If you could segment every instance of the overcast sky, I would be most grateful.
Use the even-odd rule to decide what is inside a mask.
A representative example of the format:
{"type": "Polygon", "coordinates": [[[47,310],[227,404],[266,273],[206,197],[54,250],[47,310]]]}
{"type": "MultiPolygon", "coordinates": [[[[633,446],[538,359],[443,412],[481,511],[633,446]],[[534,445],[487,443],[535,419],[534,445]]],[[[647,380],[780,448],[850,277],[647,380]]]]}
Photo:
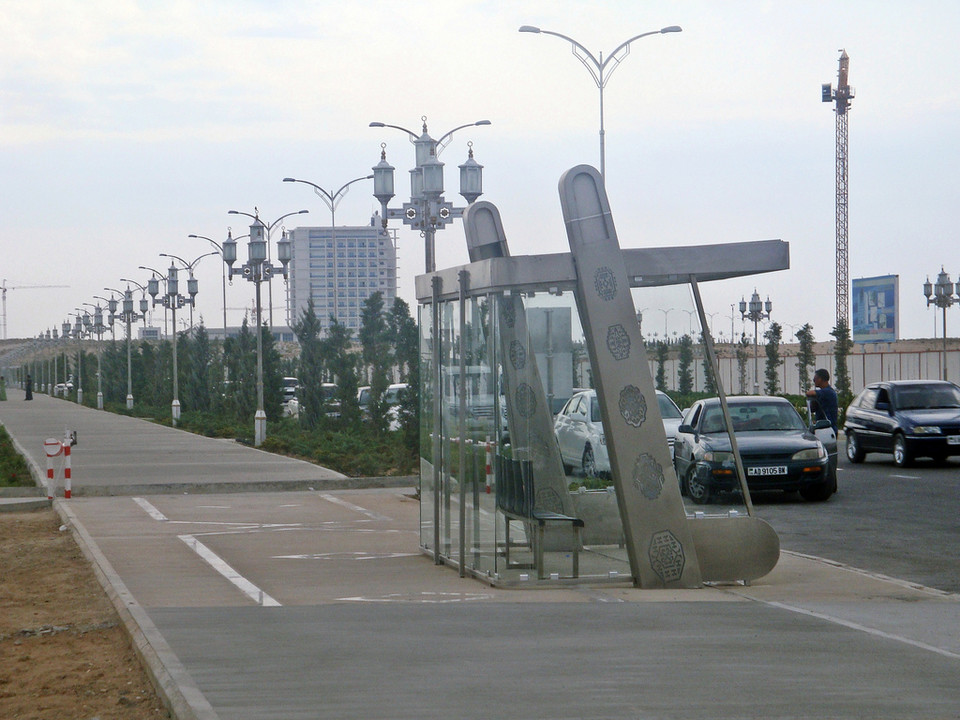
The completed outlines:
{"type": "MultiPolygon", "coordinates": [[[[850,55],[850,84],[857,89],[850,112],[849,277],[900,275],[901,338],[932,336],[935,312],[926,307],[921,284],[943,266],[958,280],[956,190],[960,96],[960,3],[939,2],[611,1],[550,0],[411,2],[247,1],[0,0],[0,273],[10,289],[7,296],[8,337],[29,336],[60,325],[75,308],[127,277],[147,282],[138,265],[166,267],[161,251],[192,259],[210,249],[191,232],[218,239],[248,231],[228,210],[259,211],[268,220],[304,207],[312,211],[294,224],[329,225],[330,213],[306,186],[281,183],[285,175],[307,179],[331,190],[371,170],[385,141],[388,160],[397,168],[398,196],[407,191],[414,150],[400,131],[367,127],[374,119],[419,131],[423,115],[434,138],[461,124],[489,118],[491,126],[458,131],[445,151],[447,198],[459,204],[457,166],[465,160],[468,140],[484,170],[484,198],[499,206],[514,255],[568,250],[556,185],[564,170],[582,163],[599,165],[598,88],[560,38],[517,32],[526,23],[569,35],[604,57],[630,36],[669,25],[682,25],[683,33],[651,36],[635,42],[605,90],[607,188],[622,246],[628,247],[694,244],[780,238],[790,243],[791,270],[704,286],[704,299],[719,329],[729,335],[731,306],[757,288],[789,335],[806,321],[826,340],[835,318],[835,114],[820,98],[821,83],[836,83],[840,48],[850,55]]],[[[222,323],[219,258],[200,261],[197,312],[210,327],[222,323]]],[[[420,236],[399,224],[400,295],[415,306],[413,277],[424,268],[420,236]]],[[[377,207],[370,183],[356,183],[337,210],[337,224],[366,224],[377,207]]],[[[655,299],[669,333],[688,329],[689,292],[682,290],[655,299]]],[[[438,267],[460,264],[468,259],[459,221],[438,234],[438,267]]],[[[254,288],[238,279],[226,292],[229,308],[250,307],[254,288]]],[[[947,319],[950,335],[960,334],[960,313],[947,319]]],[[[229,323],[240,323],[243,309],[229,310],[229,323]]]]}

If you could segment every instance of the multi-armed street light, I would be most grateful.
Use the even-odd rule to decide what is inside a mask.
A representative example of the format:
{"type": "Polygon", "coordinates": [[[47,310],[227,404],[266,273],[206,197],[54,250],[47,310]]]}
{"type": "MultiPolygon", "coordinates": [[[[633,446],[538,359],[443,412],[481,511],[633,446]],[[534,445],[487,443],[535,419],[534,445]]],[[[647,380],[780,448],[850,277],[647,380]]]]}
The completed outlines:
{"type": "Polygon", "coordinates": [[[99,304],[83,303],[85,305],[94,308],[91,325],[90,320],[90,314],[85,314],[84,319],[84,324],[89,326],[89,331],[97,335],[97,408],[103,410],[102,375],[102,335],[106,328],[104,324],[103,309],[99,304]]]}
{"type": "MultiPolygon", "coordinates": [[[[385,229],[389,219],[402,218],[403,223],[422,233],[425,240],[425,270],[432,273],[435,269],[435,232],[462,215],[463,208],[456,208],[443,197],[443,163],[437,158],[456,131],[468,127],[490,125],[490,120],[481,120],[456,127],[435,140],[427,132],[426,117],[424,116],[421,136],[400,126],[371,121],[370,127],[389,127],[405,132],[415,147],[416,166],[410,171],[411,183],[411,200],[404,203],[401,209],[388,208],[388,204],[394,196],[394,167],[387,162],[385,152],[386,143],[381,143],[381,160],[373,169],[374,195],[380,202],[382,210],[382,221],[385,229]]],[[[472,143],[468,143],[469,149],[468,158],[460,167],[460,193],[470,205],[482,194],[482,166],[473,159],[472,143]]]]}
{"type": "Polygon", "coordinates": [[[739,306],[742,318],[742,320],[749,320],[753,322],[755,327],[754,334],[754,394],[759,394],[758,348],[758,323],[762,320],[769,319],[772,308],[772,303],[768,297],[766,301],[762,302],[756,288],[748,304],[746,300],[742,298],[739,306]]]}
{"type": "Polygon", "coordinates": [[[146,299],[146,288],[135,281],[121,278],[121,281],[131,283],[141,289],[142,295],[139,305],[140,313],[136,313],[134,309],[133,295],[129,285],[125,291],[112,288],[103,288],[109,292],[116,293],[122,297],[122,305],[118,314],[118,301],[112,297],[109,301],[109,321],[112,327],[115,320],[119,318],[124,321],[126,326],[127,352],[127,388],[126,405],[127,409],[133,409],[134,401],[132,390],[132,366],[131,355],[132,333],[132,323],[141,317],[145,319],[150,305],[146,299]]]}
{"type": "MultiPolygon", "coordinates": [[[[222,268],[222,298],[223,320],[223,336],[226,340],[227,332],[226,297],[226,284],[227,282],[226,267],[225,264],[222,268]]],[[[188,238],[200,239],[208,241],[215,249],[214,254],[219,254],[223,259],[223,248],[222,244],[206,236],[195,234],[189,234],[188,238]]]]}
{"type": "Polygon", "coordinates": [[[668,26],[655,31],[645,32],[630,38],[622,43],[604,59],[602,51],[598,58],[577,41],[563,34],[542,29],[536,26],[524,25],[519,28],[519,32],[552,35],[558,37],[571,43],[574,56],[581,62],[590,74],[599,90],[600,107],[600,175],[605,178],[605,140],[603,91],[610,77],[623,60],[630,54],[630,43],[641,38],[652,35],[681,32],[682,28],[678,26],[668,26]]]}
{"type": "Polygon", "coordinates": [[[165,281],[165,291],[158,300],[157,296],[159,292],[159,281],[155,275],[148,282],[148,292],[151,296],[153,306],[160,304],[165,308],[171,310],[173,330],[172,344],[173,358],[173,398],[171,406],[172,424],[176,428],[180,418],[180,403],[178,395],[178,364],[176,311],[188,303],[192,308],[195,304],[195,298],[198,292],[198,283],[191,273],[188,283],[188,298],[179,293],[178,271],[172,260],[165,281]]]}
{"type": "Polygon", "coordinates": [[[931,284],[928,276],[923,286],[928,306],[933,305],[943,310],[943,349],[942,380],[947,381],[947,340],[946,323],[947,317],[946,313],[947,309],[956,303],[960,303],[960,283],[956,283],[956,296],[954,296],[954,285],[942,266],[935,284],[931,284]]]}
{"type": "MultiPolygon", "coordinates": [[[[263,360],[261,307],[261,282],[270,280],[274,272],[281,271],[285,281],[288,276],[288,267],[291,257],[291,242],[285,232],[277,244],[277,256],[282,266],[273,266],[268,258],[268,247],[271,230],[287,217],[298,214],[306,214],[308,210],[288,213],[268,224],[259,218],[258,211],[253,215],[232,210],[228,213],[244,215],[255,220],[250,226],[248,246],[248,261],[236,272],[255,285],[256,336],[257,342],[257,410],[255,416],[255,447],[262,446],[266,436],[266,415],[264,407],[263,386],[263,360]]],[[[222,256],[228,268],[228,277],[232,278],[235,272],[233,266],[237,259],[237,241],[229,236],[222,246],[222,256]]]]}
{"type": "Polygon", "coordinates": [[[212,251],[196,257],[193,261],[189,262],[178,256],[173,254],[163,253],[159,253],[160,256],[178,260],[189,273],[188,287],[191,298],[189,301],[190,307],[190,330],[193,330],[193,310],[195,305],[193,299],[196,294],[197,281],[194,277],[193,270],[202,258],[212,255],[222,254],[217,251],[212,251]]]}

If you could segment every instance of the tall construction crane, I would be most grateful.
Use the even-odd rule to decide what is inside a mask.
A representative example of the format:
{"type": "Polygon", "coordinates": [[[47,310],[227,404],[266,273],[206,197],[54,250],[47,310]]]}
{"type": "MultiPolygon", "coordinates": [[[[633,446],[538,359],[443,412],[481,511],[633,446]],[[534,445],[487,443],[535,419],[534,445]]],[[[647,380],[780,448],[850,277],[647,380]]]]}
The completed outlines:
{"type": "Polygon", "coordinates": [[[831,84],[822,84],[822,102],[835,102],[836,124],[836,317],[838,326],[842,319],[849,329],[849,267],[848,244],[848,134],[847,113],[851,101],[855,95],[855,90],[848,84],[849,58],[845,50],[841,49],[840,53],[837,89],[833,89],[831,84]]]}
{"type": "Polygon", "coordinates": [[[13,286],[7,286],[7,279],[3,279],[0,289],[2,292],[2,335],[3,339],[7,339],[7,290],[26,289],[68,288],[68,285],[35,285],[13,286]]]}

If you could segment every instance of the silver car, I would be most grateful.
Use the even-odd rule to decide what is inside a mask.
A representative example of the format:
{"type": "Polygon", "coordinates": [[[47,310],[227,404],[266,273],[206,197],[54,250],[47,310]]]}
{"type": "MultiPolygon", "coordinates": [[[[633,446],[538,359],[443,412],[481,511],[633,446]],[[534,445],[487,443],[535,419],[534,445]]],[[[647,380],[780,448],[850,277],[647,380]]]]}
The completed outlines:
{"type": "MultiPolygon", "coordinates": [[[[575,468],[581,470],[584,476],[591,477],[610,473],[610,464],[596,391],[591,389],[575,393],[562,408],[555,421],[555,432],[564,468],[568,473],[575,468]]],[[[673,401],[664,393],[657,390],[658,404],[672,458],[675,437],[682,418],[682,413],[673,401]]]]}

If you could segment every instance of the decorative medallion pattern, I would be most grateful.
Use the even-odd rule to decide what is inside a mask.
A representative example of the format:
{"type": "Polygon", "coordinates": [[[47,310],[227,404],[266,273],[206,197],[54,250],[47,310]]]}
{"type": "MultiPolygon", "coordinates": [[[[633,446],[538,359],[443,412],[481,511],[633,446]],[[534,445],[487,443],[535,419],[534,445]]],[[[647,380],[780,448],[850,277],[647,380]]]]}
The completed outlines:
{"type": "Polygon", "coordinates": [[[633,483],[643,496],[649,500],[658,499],[665,481],[663,469],[653,456],[647,453],[641,453],[635,462],[633,470],[633,483]]]}
{"type": "Polygon", "coordinates": [[[539,511],[552,512],[560,514],[565,513],[560,495],[555,488],[549,487],[538,487],[535,492],[535,509],[539,511]]]}
{"type": "Polygon", "coordinates": [[[621,390],[619,398],[619,410],[626,423],[631,426],[639,428],[646,419],[647,407],[647,403],[640,389],[633,385],[629,385],[621,390]]]}
{"type": "Polygon", "coordinates": [[[685,562],[684,553],[681,543],[668,529],[654,534],[651,539],[649,550],[649,556],[651,567],[658,576],[666,583],[675,581],[681,578],[685,562]]]}
{"type": "Polygon", "coordinates": [[[594,278],[595,289],[599,297],[605,301],[610,301],[617,295],[617,283],[616,278],[613,272],[609,267],[602,266],[596,270],[594,278]]]}
{"type": "Polygon", "coordinates": [[[616,324],[609,326],[607,334],[607,347],[613,357],[618,361],[627,359],[630,355],[631,343],[630,338],[622,324],[616,324]]]}
{"type": "Polygon", "coordinates": [[[516,312],[515,299],[509,295],[505,295],[501,298],[500,305],[500,316],[501,320],[507,328],[512,329],[515,327],[516,319],[516,312]]]}
{"type": "Polygon", "coordinates": [[[535,394],[530,385],[526,383],[521,383],[518,387],[515,393],[516,410],[523,418],[531,418],[535,413],[537,406],[537,402],[535,394]]]}
{"type": "Polygon", "coordinates": [[[523,344],[519,341],[515,339],[510,342],[509,355],[511,363],[515,370],[521,370],[526,366],[527,352],[523,344]]]}

